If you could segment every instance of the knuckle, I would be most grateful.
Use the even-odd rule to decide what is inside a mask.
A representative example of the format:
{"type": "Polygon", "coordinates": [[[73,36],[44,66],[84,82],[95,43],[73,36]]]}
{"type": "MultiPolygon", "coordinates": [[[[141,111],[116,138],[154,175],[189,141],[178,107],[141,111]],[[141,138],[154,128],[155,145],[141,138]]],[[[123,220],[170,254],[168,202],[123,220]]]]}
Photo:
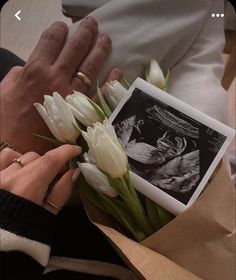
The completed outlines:
{"type": "Polygon", "coordinates": [[[89,77],[93,77],[97,75],[99,68],[98,70],[98,65],[95,64],[97,63],[89,62],[88,62],[86,66],[86,74],[87,72],[89,77]]]}
{"type": "Polygon", "coordinates": [[[44,31],[41,37],[42,40],[53,42],[58,43],[60,41],[60,37],[58,33],[49,29],[45,31],[44,31]]]}
{"type": "MultiPolygon", "coordinates": [[[[71,94],[72,92],[68,90],[68,85],[69,84],[65,83],[65,79],[61,80],[57,78],[55,79],[51,82],[51,83],[49,87],[50,92],[55,92],[55,91],[62,95],[63,96],[68,95],[66,94],[71,94]]],[[[60,72],[60,74],[58,70],[58,76],[60,75],[61,77],[62,72],[60,72]]],[[[68,68],[65,68],[64,71],[64,73],[66,73],[66,69],[68,68]]]]}
{"type": "Polygon", "coordinates": [[[21,66],[15,66],[13,67],[12,67],[10,71],[9,70],[8,75],[11,74],[16,73],[22,69],[24,68],[21,66]]]}
{"type": "Polygon", "coordinates": [[[58,165],[58,162],[54,155],[52,155],[52,154],[50,151],[48,152],[42,156],[43,159],[46,165],[47,163],[48,167],[54,167],[58,165]]]}
{"type": "Polygon", "coordinates": [[[0,175],[1,183],[1,187],[0,187],[1,189],[10,190],[15,187],[15,185],[17,181],[17,176],[16,178],[15,174],[10,174],[12,175],[8,174],[6,177],[2,171],[1,173],[1,177],[0,175]]]}
{"type": "Polygon", "coordinates": [[[28,157],[26,158],[32,159],[36,159],[40,157],[41,156],[37,153],[33,151],[31,151],[26,154],[24,155],[28,157]]]}
{"type": "MultiPolygon", "coordinates": [[[[61,90],[61,87],[62,83],[60,79],[56,78],[55,78],[51,81],[50,86],[50,92],[59,91],[60,88],[61,90]]],[[[61,72],[67,72],[65,71],[67,70],[62,68],[66,65],[61,65],[57,71],[57,73],[58,75],[56,76],[60,77],[61,72]]]]}
{"type": "Polygon", "coordinates": [[[5,155],[6,157],[12,155],[14,153],[12,149],[7,147],[5,148],[1,151],[2,156],[4,153],[4,157],[5,155]]]}
{"type": "Polygon", "coordinates": [[[25,66],[24,69],[24,74],[27,78],[31,80],[32,79],[34,79],[38,77],[42,72],[45,67],[45,65],[42,61],[38,60],[35,60],[25,66]]]}
{"type": "Polygon", "coordinates": [[[49,85],[50,92],[63,90],[63,89],[67,88],[70,82],[70,76],[67,74],[71,72],[71,66],[67,63],[64,61],[60,61],[62,62],[58,63],[53,73],[53,76],[50,82],[50,87],[49,85]]]}
{"type": "Polygon", "coordinates": [[[85,36],[79,36],[81,37],[71,39],[68,43],[68,47],[73,51],[75,50],[77,52],[82,52],[86,50],[87,46],[87,38],[83,37],[85,36]]]}

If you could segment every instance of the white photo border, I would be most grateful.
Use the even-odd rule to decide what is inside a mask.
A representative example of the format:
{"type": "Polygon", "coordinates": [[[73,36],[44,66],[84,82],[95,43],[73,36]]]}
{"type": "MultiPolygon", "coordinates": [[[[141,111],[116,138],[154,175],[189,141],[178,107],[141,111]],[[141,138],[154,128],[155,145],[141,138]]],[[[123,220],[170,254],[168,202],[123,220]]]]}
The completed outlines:
{"type": "Polygon", "coordinates": [[[178,215],[191,205],[195,201],[202,191],[210,177],[220,161],[226,151],[232,140],[235,134],[235,130],[214,119],[191,106],[165,92],[147,82],[141,78],[137,78],[131,86],[127,94],[121,101],[112,114],[109,120],[112,123],[116,118],[122,108],[132,95],[133,92],[136,88],[144,92],[151,97],[164,103],[185,114],[195,120],[226,136],[226,140],[218,152],[216,156],[210,165],[207,171],[196,189],[193,193],[187,204],[181,202],[167,193],[158,188],[139,176],[131,172],[131,175],[136,189],[155,202],[172,213],[178,215]]]}

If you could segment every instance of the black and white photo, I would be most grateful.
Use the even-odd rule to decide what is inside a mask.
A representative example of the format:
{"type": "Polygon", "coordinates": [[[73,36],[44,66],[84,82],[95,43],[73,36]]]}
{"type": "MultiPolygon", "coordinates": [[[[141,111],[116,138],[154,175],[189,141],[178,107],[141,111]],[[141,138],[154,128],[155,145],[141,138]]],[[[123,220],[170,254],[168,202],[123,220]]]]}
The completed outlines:
{"type": "MultiPolygon", "coordinates": [[[[114,113],[112,117],[112,123],[115,128],[118,138],[125,150],[129,160],[129,169],[144,181],[144,180],[161,192],[172,198],[170,201],[176,201],[185,206],[191,201],[196,191],[200,194],[199,187],[203,188],[202,180],[214,170],[209,171],[212,164],[219,156],[219,152],[226,147],[229,136],[218,129],[214,129],[211,124],[206,122],[207,116],[199,112],[202,118],[204,116],[201,121],[194,116],[194,114],[190,114],[191,110],[185,110],[185,107],[191,107],[178,100],[175,104],[181,102],[182,109],[177,109],[173,102],[177,100],[166,93],[154,88],[141,80],[137,79],[146,88],[144,90],[137,86],[130,91],[130,96],[119,107],[114,113]],[[155,95],[149,93],[150,89],[160,93],[155,95]],[[165,100],[158,98],[162,95],[165,100]]],[[[145,189],[145,184],[141,187],[145,189]]]]}

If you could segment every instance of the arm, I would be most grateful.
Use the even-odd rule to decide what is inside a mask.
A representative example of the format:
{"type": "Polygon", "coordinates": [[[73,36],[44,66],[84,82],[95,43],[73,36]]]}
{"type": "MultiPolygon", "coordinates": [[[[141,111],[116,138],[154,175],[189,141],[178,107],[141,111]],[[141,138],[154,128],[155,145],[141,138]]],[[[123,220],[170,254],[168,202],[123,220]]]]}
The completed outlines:
{"type": "Polygon", "coordinates": [[[67,145],[63,145],[56,149],[50,151],[40,157],[37,153],[31,152],[22,155],[8,148],[4,149],[0,154],[1,166],[0,179],[1,177],[0,196],[0,257],[1,263],[0,270],[0,274],[5,280],[18,279],[39,279],[48,262],[50,251],[50,246],[52,241],[55,221],[55,216],[67,201],[71,193],[73,182],[72,178],[74,170],[66,171],[56,183],[49,190],[49,185],[60,171],[61,172],[67,162],[80,154],[80,148],[75,146],[67,145]],[[14,161],[17,157],[20,161],[14,161]]]}
{"type": "Polygon", "coordinates": [[[15,279],[27,279],[40,278],[45,267],[47,266],[54,229],[55,217],[53,214],[28,200],[2,189],[0,189],[0,269],[1,278],[6,280],[15,279]]]}

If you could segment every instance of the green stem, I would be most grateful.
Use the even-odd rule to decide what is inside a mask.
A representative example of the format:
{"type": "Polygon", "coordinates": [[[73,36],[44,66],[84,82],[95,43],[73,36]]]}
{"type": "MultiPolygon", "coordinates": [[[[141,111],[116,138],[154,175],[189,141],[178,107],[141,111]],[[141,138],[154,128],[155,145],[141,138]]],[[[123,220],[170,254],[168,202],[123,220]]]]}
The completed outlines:
{"type": "MultiPolygon", "coordinates": [[[[133,217],[138,224],[148,236],[152,234],[153,232],[149,225],[148,224],[148,220],[146,216],[143,208],[135,190],[134,189],[135,195],[131,194],[133,193],[128,192],[124,198],[123,198],[126,204],[130,210],[133,217]]],[[[128,187],[124,179],[125,178],[121,178],[121,182],[123,183],[125,189],[128,189],[128,187]]]]}

